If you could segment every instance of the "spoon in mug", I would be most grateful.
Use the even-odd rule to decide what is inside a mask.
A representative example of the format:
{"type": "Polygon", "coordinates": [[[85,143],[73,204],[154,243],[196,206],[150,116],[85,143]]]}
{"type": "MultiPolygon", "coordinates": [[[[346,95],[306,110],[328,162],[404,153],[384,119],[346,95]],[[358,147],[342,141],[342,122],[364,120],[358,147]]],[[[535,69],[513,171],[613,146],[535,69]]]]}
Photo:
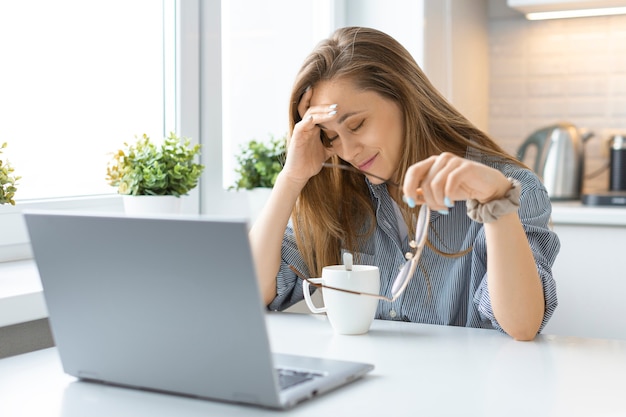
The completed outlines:
{"type": "Polygon", "coordinates": [[[352,271],[353,261],[353,257],[351,253],[347,252],[346,251],[343,255],[343,262],[347,271],[352,271]]]}

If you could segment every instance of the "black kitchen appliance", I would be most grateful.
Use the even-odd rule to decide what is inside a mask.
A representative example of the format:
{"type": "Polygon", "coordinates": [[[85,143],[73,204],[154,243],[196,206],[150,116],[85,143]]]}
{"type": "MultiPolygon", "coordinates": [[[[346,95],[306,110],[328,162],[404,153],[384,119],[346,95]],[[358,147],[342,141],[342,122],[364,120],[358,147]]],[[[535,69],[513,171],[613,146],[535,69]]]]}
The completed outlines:
{"type": "Polygon", "coordinates": [[[626,136],[622,135],[615,135],[611,138],[610,145],[610,174],[609,191],[626,191],[626,136]]]}
{"type": "Polygon", "coordinates": [[[626,135],[613,135],[609,143],[610,160],[609,167],[609,186],[608,191],[593,191],[583,194],[582,199],[583,204],[595,206],[626,206],[626,135]]]}

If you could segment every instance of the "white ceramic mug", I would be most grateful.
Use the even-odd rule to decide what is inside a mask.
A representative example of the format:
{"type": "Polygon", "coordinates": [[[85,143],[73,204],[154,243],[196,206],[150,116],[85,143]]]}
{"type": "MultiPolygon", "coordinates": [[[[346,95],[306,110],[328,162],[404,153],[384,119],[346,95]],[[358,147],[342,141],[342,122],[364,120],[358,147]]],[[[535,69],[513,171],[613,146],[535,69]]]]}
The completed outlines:
{"type": "MultiPolygon", "coordinates": [[[[313,313],[326,313],[333,329],[338,334],[363,334],[368,332],[374,318],[379,300],[373,297],[357,295],[334,290],[329,288],[322,288],[324,306],[319,308],[314,305],[310,293],[310,284],[304,279],[303,288],[306,304],[313,313]]],[[[354,265],[350,271],[346,269],[345,264],[323,267],[322,277],[310,279],[314,283],[320,283],[324,285],[355,291],[378,294],[380,289],[379,267],[367,265],[354,265]]]]}

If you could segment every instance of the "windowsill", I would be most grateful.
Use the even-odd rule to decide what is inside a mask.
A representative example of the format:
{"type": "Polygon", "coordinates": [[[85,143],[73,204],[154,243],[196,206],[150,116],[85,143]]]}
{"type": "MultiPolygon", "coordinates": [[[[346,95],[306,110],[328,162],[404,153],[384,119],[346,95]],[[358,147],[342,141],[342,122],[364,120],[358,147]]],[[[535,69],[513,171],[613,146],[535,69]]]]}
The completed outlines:
{"type": "Polygon", "coordinates": [[[43,290],[36,265],[34,260],[24,260],[18,261],[0,263],[0,327],[27,322],[47,317],[48,315],[43,295],[43,290]]]}

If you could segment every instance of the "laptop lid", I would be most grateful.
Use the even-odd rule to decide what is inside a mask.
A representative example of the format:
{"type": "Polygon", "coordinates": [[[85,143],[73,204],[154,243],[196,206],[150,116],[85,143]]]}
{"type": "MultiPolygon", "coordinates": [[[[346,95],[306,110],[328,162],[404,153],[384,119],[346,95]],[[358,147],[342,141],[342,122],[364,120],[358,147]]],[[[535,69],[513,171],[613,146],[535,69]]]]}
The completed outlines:
{"type": "MultiPolygon", "coordinates": [[[[322,364],[328,368],[315,371],[326,376],[280,392],[266,328],[264,308],[254,270],[246,220],[211,219],[195,217],[153,218],[54,212],[25,212],[25,218],[44,291],[52,331],[65,372],[79,378],[198,397],[281,408],[286,408],[314,395],[334,388],[358,377],[372,369],[371,365],[306,358],[305,369],[322,364]]],[[[299,357],[288,357],[291,366],[298,368],[299,357]]]]}

